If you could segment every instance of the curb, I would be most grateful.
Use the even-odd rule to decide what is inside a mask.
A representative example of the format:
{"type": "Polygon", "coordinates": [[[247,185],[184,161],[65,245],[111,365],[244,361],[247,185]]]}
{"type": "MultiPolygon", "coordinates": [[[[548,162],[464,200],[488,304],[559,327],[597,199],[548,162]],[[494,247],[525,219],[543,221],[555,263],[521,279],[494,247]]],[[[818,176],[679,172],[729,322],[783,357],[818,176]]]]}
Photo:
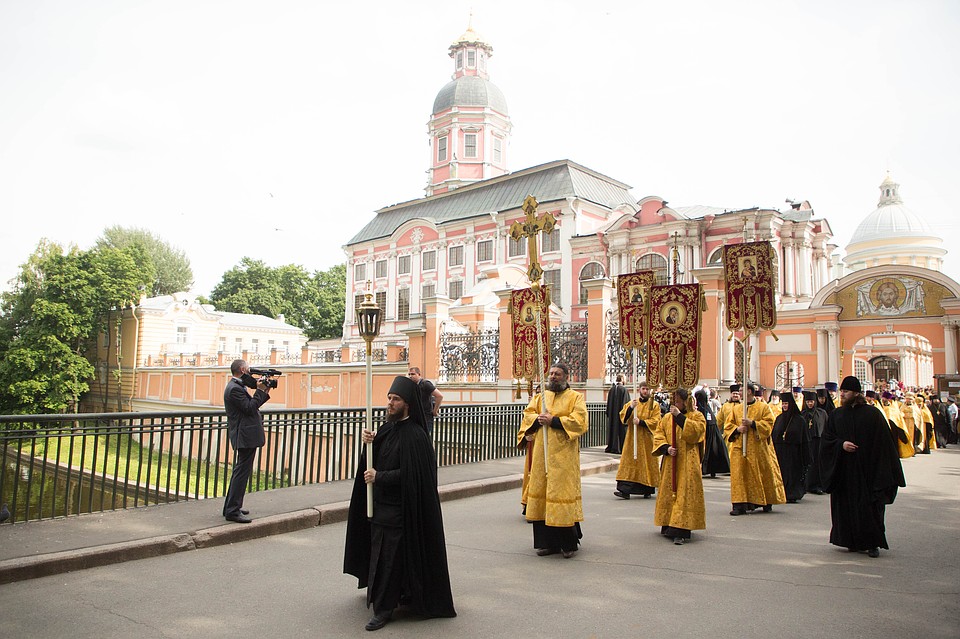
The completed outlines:
{"type": "MultiPolygon", "coordinates": [[[[341,522],[347,519],[349,501],[342,501],[291,512],[261,517],[246,525],[226,524],[196,531],[147,538],[138,540],[0,561],[0,584],[4,584],[96,567],[247,541],[341,522]]],[[[441,502],[449,501],[520,488],[522,483],[522,473],[505,476],[447,484],[438,488],[441,502]]],[[[615,470],[619,464],[618,459],[581,464],[581,476],[593,475],[615,470]]]]}

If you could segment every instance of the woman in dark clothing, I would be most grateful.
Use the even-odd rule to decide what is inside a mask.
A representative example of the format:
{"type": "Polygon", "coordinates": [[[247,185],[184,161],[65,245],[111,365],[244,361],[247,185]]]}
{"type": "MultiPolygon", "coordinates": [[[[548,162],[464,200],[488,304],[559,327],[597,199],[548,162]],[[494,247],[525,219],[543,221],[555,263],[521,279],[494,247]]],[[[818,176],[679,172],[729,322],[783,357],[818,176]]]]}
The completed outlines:
{"type": "Polygon", "coordinates": [[[709,475],[712,479],[718,473],[729,473],[730,469],[727,449],[717,423],[716,416],[709,404],[707,392],[701,389],[694,394],[698,409],[704,416],[706,420],[706,432],[704,446],[704,454],[701,463],[703,475],[709,475]]]}
{"type": "Polygon", "coordinates": [[[772,433],[772,437],[788,503],[795,503],[805,495],[804,470],[812,461],[809,438],[806,422],[803,418],[792,393],[788,388],[781,395],[783,411],[776,419],[772,433]]]}

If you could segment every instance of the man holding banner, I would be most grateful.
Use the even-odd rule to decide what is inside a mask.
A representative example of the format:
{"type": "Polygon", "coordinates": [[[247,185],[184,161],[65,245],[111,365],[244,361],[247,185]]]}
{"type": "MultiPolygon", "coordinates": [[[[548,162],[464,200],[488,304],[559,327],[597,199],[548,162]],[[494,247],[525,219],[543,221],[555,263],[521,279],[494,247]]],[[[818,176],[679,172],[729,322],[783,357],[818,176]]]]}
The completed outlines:
{"type": "Polygon", "coordinates": [[[729,446],[731,474],[730,482],[732,509],[730,514],[737,517],[760,506],[764,512],[770,512],[774,504],[786,503],[785,493],[776,460],[770,461],[770,442],[774,421],[770,407],[759,398],[760,390],[756,383],[747,384],[748,392],[746,418],[740,413],[729,412],[724,427],[724,437],[729,446]]]}
{"type": "Polygon", "coordinates": [[[682,545],[691,538],[691,531],[706,529],[705,507],[700,460],[706,429],[706,422],[703,414],[695,408],[687,390],[679,387],[673,394],[670,411],[659,421],[653,440],[654,454],[664,458],[655,515],[655,525],[661,526],[661,534],[672,539],[675,545],[682,545]]]}
{"type": "Polygon", "coordinates": [[[625,404],[620,413],[620,418],[629,425],[624,443],[616,479],[618,488],[613,494],[623,499],[629,499],[634,494],[649,498],[655,491],[660,481],[659,461],[653,454],[653,434],[661,419],[660,406],[655,400],[645,379],[639,383],[638,398],[625,404]]]}

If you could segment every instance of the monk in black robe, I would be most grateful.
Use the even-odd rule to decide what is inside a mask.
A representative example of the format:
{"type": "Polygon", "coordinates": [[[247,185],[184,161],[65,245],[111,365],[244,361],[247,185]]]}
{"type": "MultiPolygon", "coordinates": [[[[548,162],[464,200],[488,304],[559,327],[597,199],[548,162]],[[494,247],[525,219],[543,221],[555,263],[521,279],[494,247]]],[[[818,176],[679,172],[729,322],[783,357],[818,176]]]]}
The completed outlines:
{"type": "Polygon", "coordinates": [[[607,399],[606,412],[608,427],[607,445],[605,449],[607,453],[621,454],[626,432],[626,426],[620,417],[621,410],[626,403],[630,401],[630,395],[623,383],[623,374],[617,374],[616,383],[609,389],[607,399]]]}
{"type": "Polygon", "coordinates": [[[397,376],[388,394],[387,421],[375,434],[365,430],[363,440],[374,444],[373,464],[368,468],[364,451],[361,455],[349,509],[343,571],[358,578],[358,588],[367,588],[367,606],[373,605],[374,615],[366,625],[366,630],[378,630],[391,620],[394,610],[403,603],[413,613],[427,617],[456,617],[451,593],[439,496],[437,488],[434,450],[423,424],[417,385],[407,377],[397,376]],[[373,517],[368,520],[366,506],[366,486],[373,483],[374,502],[373,517]]]}
{"type": "Polygon", "coordinates": [[[856,377],[846,377],[841,386],[841,405],[831,413],[821,441],[821,468],[824,490],[831,495],[831,509],[832,527],[829,540],[832,544],[845,547],[850,551],[867,551],[870,557],[879,557],[879,548],[888,548],[884,522],[885,506],[894,502],[899,487],[906,486],[899,457],[886,420],[882,412],[866,404],[859,381],[856,377]]]}
{"type": "Polygon", "coordinates": [[[694,393],[697,409],[705,416],[706,428],[703,457],[701,461],[701,474],[713,478],[719,473],[729,473],[730,469],[728,452],[726,444],[723,439],[723,435],[718,425],[717,417],[709,403],[706,391],[701,388],[694,393]]]}
{"type": "Polygon", "coordinates": [[[794,503],[800,500],[805,495],[804,473],[811,460],[809,437],[805,421],[790,389],[785,389],[780,395],[783,409],[774,422],[772,438],[784,486],[787,502],[794,503]]]}
{"type": "Polygon", "coordinates": [[[805,406],[801,412],[805,422],[810,440],[811,462],[807,468],[805,479],[805,487],[808,492],[818,495],[823,495],[823,490],[820,469],[820,451],[821,439],[828,417],[828,413],[817,405],[817,393],[810,391],[804,391],[803,394],[805,406]]]}

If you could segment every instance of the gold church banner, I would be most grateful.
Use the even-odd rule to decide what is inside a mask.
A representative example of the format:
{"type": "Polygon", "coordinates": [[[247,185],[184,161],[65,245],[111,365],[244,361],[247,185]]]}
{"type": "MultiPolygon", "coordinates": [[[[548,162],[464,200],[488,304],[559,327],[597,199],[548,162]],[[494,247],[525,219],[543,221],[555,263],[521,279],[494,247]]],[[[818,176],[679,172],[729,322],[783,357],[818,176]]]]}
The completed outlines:
{"type": "Polygon", "coordinates": [[[513,376],[518,379],[524,378],[531,382],[539,379],[548,369],[550,360],[549,337],[549,293],[546,287],[514,290],[511,295],[511,313],[513,328],[513,376]],[[538,343],[541,339],[543,346],[538,350],[538,343]],[[538,358],[540,362],[539,371],[537,366],[538,358]]]}
{"type": "Polygon", "coordinates": [[[647,382],[652,388],[661,385],[667,390],[695,387],[699,380],[699,366],[702,286],[697,283],[652,287],[649,294],[650,312],[649,332],[647,346],[647,382]]]}
{"type": "Polygon", "coordinates": [[[742,329],[748,333],[775,328],[777,321],[775,295],[776,274],[774,268],[773,246],[767,241],[761,241],[723,246],[723,261],[726,284],[726,326],[731,331],[742,329]]]}
{"type": "Polygon", "coordinates": [[[644,320],[648,293],[653,285],[655,276],[652,270],[619,275],[617,282],[617,295],[619,314],[620,341],[625,349],[642,348],[646,344],[644,320]]]}

